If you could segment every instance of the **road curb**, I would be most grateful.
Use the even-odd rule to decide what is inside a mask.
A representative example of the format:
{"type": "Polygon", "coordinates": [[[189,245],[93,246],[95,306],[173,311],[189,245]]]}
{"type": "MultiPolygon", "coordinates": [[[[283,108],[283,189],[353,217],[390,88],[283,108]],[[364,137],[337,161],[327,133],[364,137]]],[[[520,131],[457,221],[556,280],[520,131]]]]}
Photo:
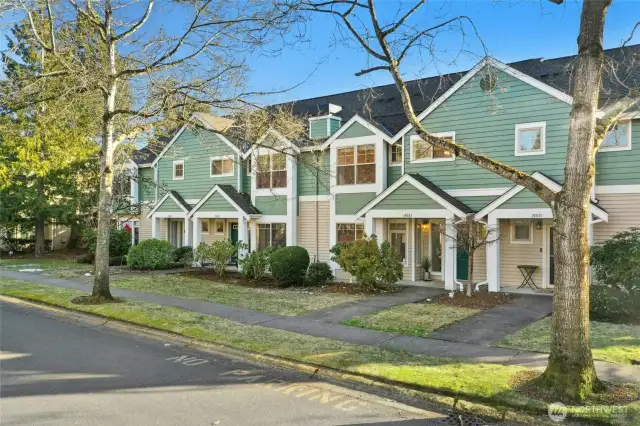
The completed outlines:
{"type": "MultiPolygon", "coordinates": [[[[374,387],[386,392],[397,394],[431,403],[447,406],[454,410],[498,421],[515,421],[521,424],[544,425],[556,424],[539,415],[547,415],[546,407],[511,407],[505,406],[497,408],[483,403],[466,400],[462,398],[434,393],[419,387],[391,381],[384,381],[368,375],[353,373],[272,355],[191,338],[175,333],[104,316],[66,308],[45,302],[10,296],[0,295],[0,301],[22,305],[44,310],[102,327],[111,327],[158,340],[166,341],[219,355],[223,355],[289,369],[309,374],[312,378],[322,378],[374,387]],[[515,409],[528,411],[511,411],[515,409]]],[[[423,410],[412,407],[419,412],[423,410]]]]}

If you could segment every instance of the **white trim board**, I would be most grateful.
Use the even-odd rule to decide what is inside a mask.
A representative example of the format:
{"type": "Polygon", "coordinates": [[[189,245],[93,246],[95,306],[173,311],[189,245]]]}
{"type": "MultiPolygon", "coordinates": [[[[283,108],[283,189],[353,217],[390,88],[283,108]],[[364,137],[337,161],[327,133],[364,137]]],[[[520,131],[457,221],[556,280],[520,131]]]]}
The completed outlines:
{"type": "MultiPolygon", "coordinates": [[[[224,191],[220,189],[217,183],[192,209],[189,213],[187,217],[193,216],[198,210],[214,193],[218,193],[231,205],[237,210],[238,214],[245,218],[249,219],[249,215],[246,214],[224,191]]],[[[223,214],[225,213],[219,212],[216,214],[223,214]]]]}
{"type": "MultiPolygon", "coordinates": [[[[146,216],[148,218],[152,218],[152,216],[159,217],[167,217],[165,216],[160,216],[163,212],[156,213],[156,210],[163,204],[166,199],[170,197],[183,211],[185,215],[190,212],[173,196],[172,192],[167,192],[156,204],[150,211],[146,216]]],[[[182,213],[174,212],[169,213],[172,214],[179,215],[182,213]]],[[[185,217],[183,216],[175,216],[178,217],[185,217]]]]}
{"type": "MultiPolygon", "coordinates": [[[[248,158],[255,150],[256,148],[260,148],[269,149],[275,152],[281,152],[271,147],[261,145],[262,141],[272,134],[281,142],[285,144],[289,148],[291,148],[294,152],[298,153],[300,152],[300,148],[294,144],[281,134],[275,130],[270,127],[256,142],[252,144],[250,148],[243,154],[241,154],[241,158],[244,159],[248,158]]],[[[254,171],[254,167],[252,167],[252,174],[254,171]]]]}
{"type": "MultiPolygon", "coordinates": [[[[492,66],[564,102],[571,104],[573,103],[573,98],[565,93],[548,85],[509,66],[491,57],[487,57],[482,60],[468,72],[455,84],[427,108],[417,116],[418,121],[420,122],[475,76],[479,72],[487,65],[492,66]]],[[[395,143],[411,130],[411,124],[407,124],[404,128],[397,133],[393,138],[393,143],[395,143]]]]}
{"type": "Polygon", "coordinates": [[[595,190],[596,194],[635,194],[640,193],[640,184],[631,184],[629,185],[597,185],[595,190]]]}
{"type": "Polygon", "coordinates": [[[392,143],[391,137],[381,131],[375,126],[371,125],[368,121],[357,114],[356,114],[343,125],[321,145],[317,147],[314,147],[314,149],[319,149],[323,150],[330,146],[333,142],[339,138],[353,123],[358,122],[366,128],[377,136],[382,138],[386,143],[392,143]]]}

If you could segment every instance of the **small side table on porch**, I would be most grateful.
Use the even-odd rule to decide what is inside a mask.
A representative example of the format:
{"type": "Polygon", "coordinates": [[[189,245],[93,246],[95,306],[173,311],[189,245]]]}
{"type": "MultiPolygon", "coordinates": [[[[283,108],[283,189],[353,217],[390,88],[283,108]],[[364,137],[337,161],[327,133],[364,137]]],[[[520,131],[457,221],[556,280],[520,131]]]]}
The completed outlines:
{"type": "Polygon", "coordinates": [[[533,290],[540,289],[535,283],[532,277],[535,272],[540,268],[535,265],[518,265],[517,267],[520,271],[524,279],[522,283],[518,288],[522,288],[527,285],[533,290]]]}

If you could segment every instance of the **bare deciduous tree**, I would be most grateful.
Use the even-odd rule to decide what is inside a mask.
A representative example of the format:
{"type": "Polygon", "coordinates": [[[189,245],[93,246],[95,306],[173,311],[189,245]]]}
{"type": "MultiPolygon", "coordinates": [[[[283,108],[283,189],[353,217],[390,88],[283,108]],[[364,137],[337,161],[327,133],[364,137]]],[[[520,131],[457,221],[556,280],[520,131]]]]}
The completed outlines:
{"type": "MultiPolygon", "coordinates": [[[[543,376],[544,383],[570,399],[582,399],[600,386],[594,367],[589,336],[589,261],[588,232],[590,193],[593,186],[595,155],[607,132],[625,110],[638,102],[640,95],[637,90],[611,105],[597,118],[599,93],[601,88],[604,60],[602,41],[606,12],[611,0],[590,0],[583,3],[578,45],[578,57],[573,76],[573,101],[564,182],[561,191],[555,192],[525,172],[473,151],[459,143],[432,135],[418,119],[400,66],[411,52],[419,51],[424,57],[433,54],[435,37],[439,31],[455,23],[461,31],[463,22],[474,34],[475,28],[469,16],[458,16],[443,20],[426,28],[417,14],[427,1],[421,0],[409,7],[402,5],[397,13],[379,16],[373,0],[303,0],[299,2],[285,3],[287,8],[294,8],[304,14],[327,14],[333,16],[356,44],[367,53],[373,64],[355,75],[363,75],[378,71],[389,71],[400,94],[405,114],[412,128],[425,141],[454,153],[456,157],[473,163],[531,191],[551,207],[555,218],[556,287],[554,301],[553,337],[548,367],[543,376]]],[[[551,0],[559,4],[564,0],[551,0]]]]}

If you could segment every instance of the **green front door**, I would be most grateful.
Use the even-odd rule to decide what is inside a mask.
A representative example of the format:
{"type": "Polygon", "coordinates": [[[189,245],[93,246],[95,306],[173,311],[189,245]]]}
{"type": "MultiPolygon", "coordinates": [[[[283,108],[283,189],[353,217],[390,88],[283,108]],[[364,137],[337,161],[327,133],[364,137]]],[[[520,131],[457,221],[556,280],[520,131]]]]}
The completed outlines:
{"type": "Polygon", "coordinates": [[[457,274],[456,278],[459,280],[468,280],[468,261],[469,257],[466,251],[457,250],[457,274]]]}
{"type": "MultiPolygon", "coordinates": [[[[230,239],[232,243],[232,244],[236,244],[238,241],[238,223],[231,223],[230,235],[230,239]]],[[[237,253],[236,251],[236,254],[230,259],[230,263],[233,264],[237,265],[237,259],[238,261],[237,253]]]]}

